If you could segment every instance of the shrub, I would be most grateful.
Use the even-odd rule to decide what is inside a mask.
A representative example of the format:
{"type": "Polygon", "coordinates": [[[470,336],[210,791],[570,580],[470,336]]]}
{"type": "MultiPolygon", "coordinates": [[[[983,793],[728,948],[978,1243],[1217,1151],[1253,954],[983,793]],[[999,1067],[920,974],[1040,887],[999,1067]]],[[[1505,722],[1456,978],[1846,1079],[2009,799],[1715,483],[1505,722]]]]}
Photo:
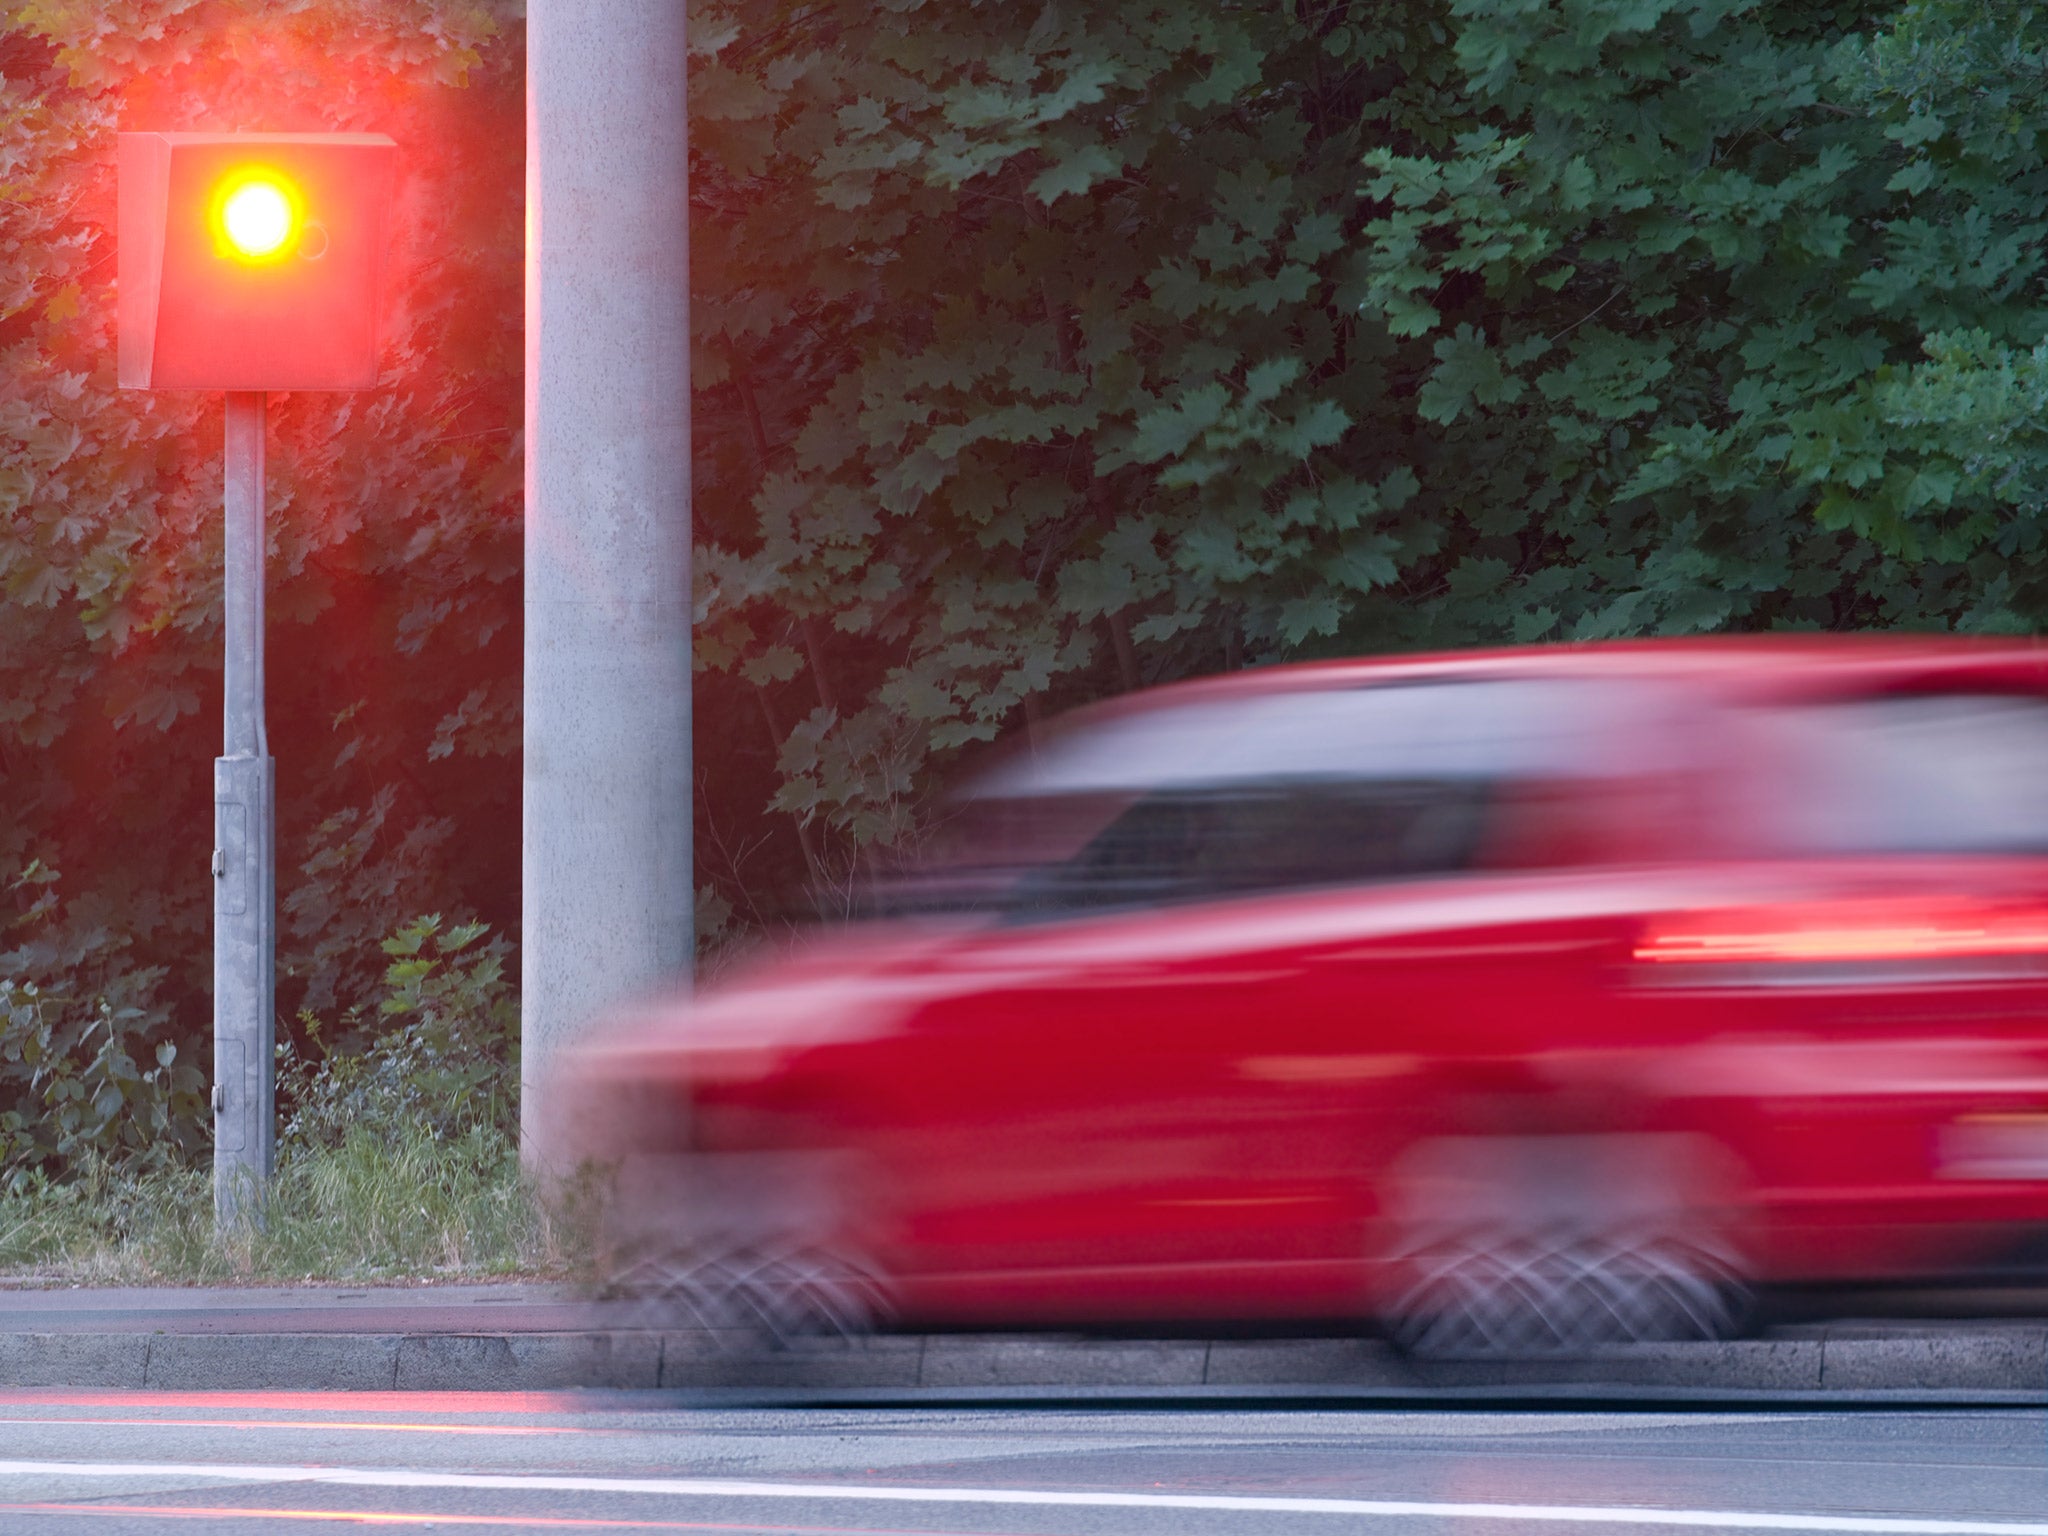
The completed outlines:
{"type": "Polygon", "coordinates": [[[355,1135],[370,1135],[396,1145],[418,1136],[433,1142],[455,1142],[481,1133],[508,1146],[516,1145],[519,1031],[516,994],[504,968],[510,946],[480,922],[461,923],[444,930],[439,914],[412,919],[381,944],[389,959],[382,996],[370,1010],[359,1004],[342,1014],[340,1035],[328,1046],[328,1026],[308,1012],[299,1019],[310,1050],[284,1040],[279,1047],[280,1158],[285,1163],[315,1149],[340,1149],[355,1135]],[[387,1026],[373,1032],[372,1019],[387,1026]]]}

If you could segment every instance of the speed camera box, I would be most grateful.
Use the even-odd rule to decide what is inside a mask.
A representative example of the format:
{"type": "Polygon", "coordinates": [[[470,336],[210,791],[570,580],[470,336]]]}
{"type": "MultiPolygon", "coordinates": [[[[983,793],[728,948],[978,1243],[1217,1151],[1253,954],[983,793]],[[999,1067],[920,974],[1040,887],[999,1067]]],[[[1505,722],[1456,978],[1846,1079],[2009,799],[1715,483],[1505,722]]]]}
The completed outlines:
{"type": "Polygon", "coordinates": [[[377,382],[380,314],[396,148],[384,135],[170,133],[121,133],[118,168],[119,384],[127,389],[360,390],[377,382]]]}

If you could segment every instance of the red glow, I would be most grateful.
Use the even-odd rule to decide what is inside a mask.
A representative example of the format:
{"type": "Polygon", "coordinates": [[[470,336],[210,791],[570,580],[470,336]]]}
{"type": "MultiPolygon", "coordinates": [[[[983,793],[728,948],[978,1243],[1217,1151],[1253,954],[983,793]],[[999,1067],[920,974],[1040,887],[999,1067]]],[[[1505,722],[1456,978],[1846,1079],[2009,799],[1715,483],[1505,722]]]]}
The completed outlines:
{"type": "Polygon", "coordinates": [[[527,1514],[482,1515],[434,1512],[363,1511],[227,1506],[138,1506],[97,1503],[46,1503],[0,1504],[0,1513],[67,1514],[93,1516],[132,1516],[217,1521],[233,1519],[355,1524],[369,1526],[457,1526],[526,1529],[689,1531],[766,1533],[770,1536],[956,1536],[945,1531],[810,1525],[774,1525],[757,1522],[724,1522],[552,1517],[527,1514]]]}
{"type": "Polygon", "coordinates": [[[594,1396],[586,1392],[307,1391],[303,1390],[238,1391],[174,1391],[78,1390],[55,1388],[0,1389],[0,1407],[15,1405],[150,1408],[172,1407],[257,1410],[290,1409],[302,1412],[332,1411],[455,1414],[578,1413],[590,1408],[594,1396]]]}
{"type": "Polygon", "coordinates": [[[625,1434],[631,1431],[587,1428],[576,1426],[443,1424],[396,1421],[183,1419],[150,1417],[113,1417],[77,1415],[61,1417],[24,1417],[0,1414],[0,1424],[127,1426],[234,1429],[239,1430],[304,1430],[514,1437],[625,1434]]]}
{"type": "Polygon", "coordinates": [[[1633,951],[1635,959],[1658,963],[1882,961],[2048,953],[2048,911],[1926,901],[1864,900],[1733,909],[1646,937],[1633,951]]]}

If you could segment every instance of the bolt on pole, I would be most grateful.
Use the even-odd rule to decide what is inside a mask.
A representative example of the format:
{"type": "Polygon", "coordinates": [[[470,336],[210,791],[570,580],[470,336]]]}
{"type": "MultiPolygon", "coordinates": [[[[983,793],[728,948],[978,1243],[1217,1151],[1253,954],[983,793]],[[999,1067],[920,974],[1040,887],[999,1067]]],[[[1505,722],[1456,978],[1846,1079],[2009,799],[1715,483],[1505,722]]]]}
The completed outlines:
{"type": "Polygon", "coordinates": [[[274,1163],[274,795],[264,710],[265,394],[233,390],[226,395],[224,502],[224,754],[216,760],[214,778],[214,1180],[216,1219],[222,1225],[261,1217],[260,1199],[274,1163]]]}

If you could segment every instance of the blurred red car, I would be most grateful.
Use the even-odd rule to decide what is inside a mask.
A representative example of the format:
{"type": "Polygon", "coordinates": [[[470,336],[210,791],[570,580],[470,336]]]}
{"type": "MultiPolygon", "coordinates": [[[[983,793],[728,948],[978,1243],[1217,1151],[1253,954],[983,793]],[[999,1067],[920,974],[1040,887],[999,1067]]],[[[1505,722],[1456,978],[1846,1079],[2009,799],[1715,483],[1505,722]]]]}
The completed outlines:
{"type": "Polygon", "coordinates": [[[1818,637],[1630,643],[1274,668],[1160,689],[1080,713],[969,785],[924,869],[882,894],[895,915],[839,929],[798,954],[621,1023],[577,1056],[569,1075],[606,1132],[585,1149],[621,1157],[620,1253],[699,1318],[785,1326],[1091,1324],[1376,1317],[1420,1350],[1521,1349],[1730,1332],[1754,1285],[1976,1275],[2041,1254],[2048,1229],[2048,651],[2031,643],[1818,637]]]}

